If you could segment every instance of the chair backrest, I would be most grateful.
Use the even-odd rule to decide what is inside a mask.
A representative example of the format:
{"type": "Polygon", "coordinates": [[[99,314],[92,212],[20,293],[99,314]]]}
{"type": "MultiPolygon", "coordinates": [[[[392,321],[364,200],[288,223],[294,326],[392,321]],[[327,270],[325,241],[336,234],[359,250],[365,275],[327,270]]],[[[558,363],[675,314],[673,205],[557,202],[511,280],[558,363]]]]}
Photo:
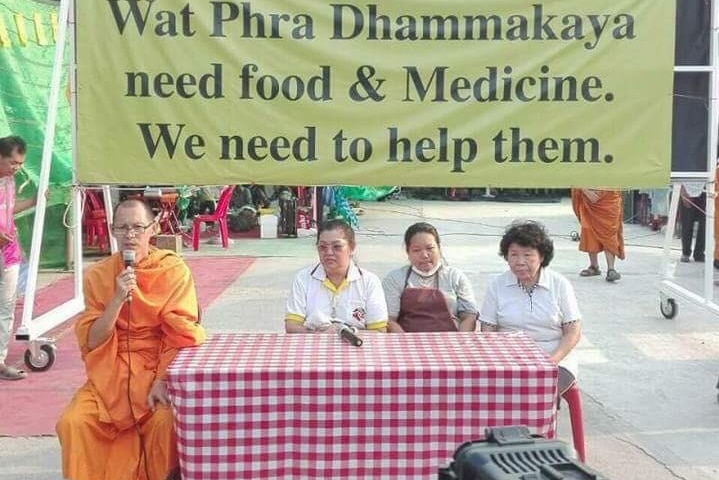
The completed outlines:
{"type": "Polygon", "coordinates": [[[85,190],[86,194],[87,202],[91,210],[104,210],[104,207],[97,193],[90,190],[85,190]]]}
{"type": "Polygon", "coordinates": [[[231,201],[232,195],[235,185],[225,186],[221,193],[215,211],[216,218],[224,217],[227,213],[231,201]]]}

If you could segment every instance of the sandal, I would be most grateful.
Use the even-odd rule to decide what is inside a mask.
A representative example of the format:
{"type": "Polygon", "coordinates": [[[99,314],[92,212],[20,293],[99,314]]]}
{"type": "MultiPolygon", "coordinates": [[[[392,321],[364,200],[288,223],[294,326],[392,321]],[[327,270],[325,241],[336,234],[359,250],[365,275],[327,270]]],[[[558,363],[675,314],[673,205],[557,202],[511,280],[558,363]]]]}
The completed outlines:
{"type": "Polygon", "coordinates": [[[16,369],[16,368],[4,365],[0,365],[0,380],[7,380],[11,381],[25,379],[27,376],[26,372],[16,369]]]}
{"type": "Polygon", "coordinates": [[[608,282],[614,282],[620,279],[621,275],[614,269],[610,269],[607,271],[606,280],[608,282]]]}
{"type": "Polygon", "coordinates": [[[581,271],[579,274],[582,277],[586,277],[597,276],[601,274],[601,271],[598,266],[596,266],[590,265],[589,267],[581,271]]]}

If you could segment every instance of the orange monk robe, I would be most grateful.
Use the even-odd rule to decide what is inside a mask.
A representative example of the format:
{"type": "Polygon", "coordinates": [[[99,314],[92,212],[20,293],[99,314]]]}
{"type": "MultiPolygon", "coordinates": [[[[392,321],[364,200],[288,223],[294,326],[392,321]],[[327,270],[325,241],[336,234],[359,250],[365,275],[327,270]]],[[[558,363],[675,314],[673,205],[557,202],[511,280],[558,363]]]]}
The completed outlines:
{"type": "Polygon", "coordinates": [[[606,251],[621,259],[625,258],[624,250],[623,229],[622,198],[620,191],[606,191],[594,190],[600,197],[594,204],[588,200],[581,190],[572,188],[572,200],[573,208],[581,226],[579,250],[590,253],[597,253],[606,251]]]}
{"type": "Polygon", "coordinates": [[[186,264],[171,251],[153,249],[148,256],[135,266],[138,288],[133,292],[132,301],[121,308],[114,332],[106,341],[92,350],[88,349],[88,335],[91,326],[104,311],[116,289],[116,278],[123,268],[121,256],[116,254],[90,269],[86,275],[84,290],[86,309],[77,321],[76,332],[88,379],[63,413],[56,428],[62,448],[63,472],[65,477],[74,480],[126,480],[147,479],[141,452],[139,432],[142,436],[150,480],[162,480],[177,463],[176,441],[170,408],[161,406],[154,413],[149,410],[147,399],[151,386],[156,379],[163,378],[166,370],[179,348],[197,345],[205,340],[204,330],[197,324],[198,306],[193,279],[186,264]],[[131,369],[132,373],[128,395],[128,376],[131,369]]]}

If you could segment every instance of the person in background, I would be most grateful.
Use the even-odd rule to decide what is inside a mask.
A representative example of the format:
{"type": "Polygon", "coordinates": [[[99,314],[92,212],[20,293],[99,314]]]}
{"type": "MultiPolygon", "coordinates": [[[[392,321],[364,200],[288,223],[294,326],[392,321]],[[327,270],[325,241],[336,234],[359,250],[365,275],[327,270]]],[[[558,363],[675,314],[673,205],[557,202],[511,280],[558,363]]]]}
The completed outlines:
{"type": "Polygon", "coordinates": [[[681,262],[688,263],[692,255],[696,262],[705,262],[705,231],[706,217],[705,213],[706,203],[706,193],[704,190],[704,184],[700,182],[688,182],[682,182],[681,191],[681,200],[679,205],[681,221],[681,231],[682,251],[681,262]],[[694,239],[694,248],[692,251],[692,243],[695,223],[698,224],[696,239],[694,239]]]}
{"type": "Polygon", "coordinates": [[[410,264],[393,271],[382,281],[387,302],[389,318],[388,332],[460,331],[470,332],[475,330],[478,311],[472,286],[463,272],[447,265],[443,261],[440,246],[440,238],[435,226],[422,222],[409,226],[404,235],[404,245],[410,264]]]}
{"type": "Polygon", "coordinates": [[[159,230],[150,207],[138,198],[117,204],[111,231],[116,238],[120,252],[134,252],[133,265],[125,266],[123,253],[117,253],[91,267],[87,272],[84,284],[85,310],[76,321],[75,330],[88,381],[78,390],[55,427],[62,450],[63,476],[72,480],[164,480],[177,466],[177,442],[165,382],[166,370],[180,348],[200,345],[205,339],[205,333],[198,321],[198,305],[193,278],[187,264],[172,251],[154,249],[148,241],[159,230]]]}
{"type": "Polygon", "coordinates": [[[581,277],[588,277],[602,275],[599,267],[598,254],[604,251],[607,265],[606,281],[614,282],[622,278],[615,268],[615,258],[625,259],[623,233],[622,202],[621,192],[612,190],[572,189],[571,193],[573,208],[581,227],[579,250],[588,253],[590,265],[579,273],[581,277]]]}
{"type": "Polygon", "coordinates": [[[319,263],[301,270],[295,277],[286,307],[285,328],[287,333],[337,333],[340,322],[355,329],[373,332],[385,332],[387,324],[387,307],[380,280],[376,275],[357,266],[352,257],[356,247],[355,234],[351,227],[342,220],[329,220],[318,229],[317,245],[319,263]]]}
{"type": "Polygon", "coordinates": [[[572,351],[581,338],[581,317],[573,287],[565,277],[549,268],[554,253],[552,241],[542,225],[531,221],[522,221],[511,224],[500,241],[500,254],[508,262],[509,270],[492,281],[488,286],[480,314],[481,331],[523,331],[539,345],[559,367],[559,394],[563,393],[575,383],[577,376],[577,363],[572,351]]]}
{"type": "Polygon", "coordinates": [[[0,247],[1,251],[0,280],[0,380],[20,380],[26,378],[26,373],[5,363],[13,324],[20,264],[22,263],[22,253],[16,234],[14,215],[34,207],[37,202],[37,197],[16,201],[14,176],[21,168],[24,163],[27,148],[24,140],[17,136],[0,137],[0,247]]]}

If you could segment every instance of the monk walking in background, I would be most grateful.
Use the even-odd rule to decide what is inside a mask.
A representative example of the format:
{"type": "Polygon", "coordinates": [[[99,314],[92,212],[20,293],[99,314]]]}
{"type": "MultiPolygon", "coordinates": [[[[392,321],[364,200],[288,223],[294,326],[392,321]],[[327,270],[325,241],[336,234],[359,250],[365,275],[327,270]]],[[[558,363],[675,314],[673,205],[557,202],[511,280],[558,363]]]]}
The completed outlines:
{"type": "Polygon", "coordinates": [[[151,248],[148,241],[158,231],[151,209],[140,200],[128,200],[117,205],[112,232],[121,251],[89,269],[84,282],[85,310],[76,323],[76,332],[88,379],[62,414],[56,428],[61,446],[64,478],[75,480],[164,480],[177,464],[176,439],[164,379],[166,369],[180,348],[198,345],[204,341],[205,334],[198,322],[198,306],[193,279],[187,265],[172,252],[151,248]]]}
{"type": "Polygon", "coordinates": [[[580,272],[580,276],[587,277],[600,275],[601,271],[599,267],[598,254],[603,251],[606,257],[607,269],[606,280],[613,283],[622,277],[615,269],[615,258],[624,259],[622,198],[620,191],[583,189],[572,189],[572,200],[573,208],[581,226],[579,250],[589,253],[590,266],[580,272]]]}

